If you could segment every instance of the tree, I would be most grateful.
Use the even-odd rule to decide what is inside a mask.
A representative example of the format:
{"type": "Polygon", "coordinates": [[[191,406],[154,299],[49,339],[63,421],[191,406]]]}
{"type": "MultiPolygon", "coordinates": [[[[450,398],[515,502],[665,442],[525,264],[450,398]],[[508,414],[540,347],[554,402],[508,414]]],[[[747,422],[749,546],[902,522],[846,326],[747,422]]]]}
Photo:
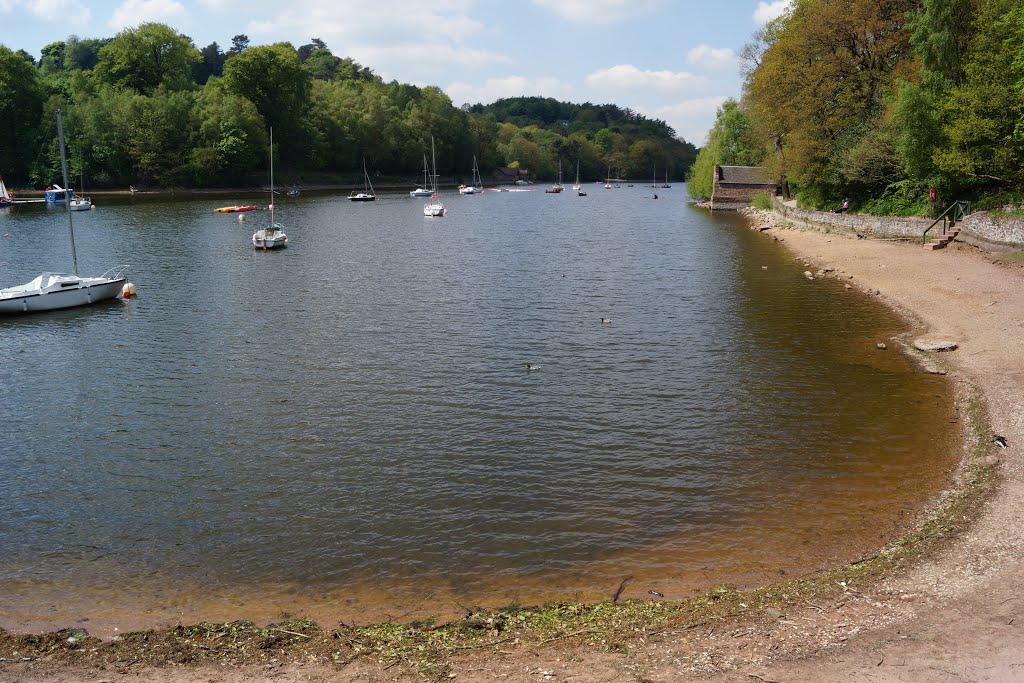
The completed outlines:
{"type": "Polygon", "coordinates": [[[64,64],[66,69],[73,70],[81,70],[85,71],[94,69],[99,60],[99,51],[108,43],[110,39],[81,39],[75,35],[70,35],[66,41],[64,53],[64,64]]]}
{"type": "Polygon", "coordinates": [[[953,85],[961,84],[964,76],[963,65],[972,35],[971,25],[977,0],[923,0],[920,11],[911,16],[909,24],[913,44],[923,63],[924,69],[939,73],[953,85]]]}
{"type": "Polygon", "coordinates": [[[291,152],[299,154],[304,115],[310,103],[311,81],[310,75],[299,62],[296,50],[290,43],[277,43],[272,45],[249,48],[225,62],[223,82],[229,92],[248,98],[255,106],[268,125],[274,127],[282,143],[292,142],[291,152]]]}
{"type": "Polygon", "coordinates": [[[750,78],[746,92],[766,144],[776,145],[785,152],[778,159],[779,170],[806,186],[819,182],[830,173],[829,163],[849,140],[848,133],[878,119],[885,109],[886,99],[897,79],[905,75],[912,51],[906,24],[918,0],[851,0],[839,4],[817,0],[797,0],[790,13],[782,17],[769,37],[773,41],[761,55],[760,65],[750,78]]]}
{"type": "Polygon", "coordinates": [[[948,99],[943,105],[944,133],[948,141],[946,146],[936,151],[934,158],[939,171],[961,177],[965,185],[977,187],[987,186],[1010,187],[1024,181],[1024,92],[1024,51],[1019,40],[1024,37],[1024,12],[1016,0],[982,0],[977,9],[968,52],[964,64],[964,82],[950,91],[948,99]]]}
{"type": "Polygon", "coordinates": [[[66,45],[64,41],[57,41],[48,44],[41,49],[40,67],[44,74],[64,70],[64,55],[66,45]]]}
{"type": "Polygon", "coordinates": [[[764,159],[763,147],[759,147],[752,133],[752,127],[749,114],[739,103],[729,98],[717,111],[715,124],[709,133],[707,144],[700,150],[694,163],[687,173],[688,192],[693,197],[710,198],[713,184],[713,169],[715,165],[723,166],[738,165],[742,166],[759,165],[764,159]]]}
{"type": "Polygon", "coordinates": [[[192,67],[201,61],[200,53],[185,36],[177,33],[169,26],[154,22],[147,22],[135,28],[122,31],[109,43],[100,49],[99,62],[95,69],[96,76],[101,82],[132,89],[141,94],[151,94],[159,85],[171,90],[181,90],[192,86],[192,67]]]}
{"type": "Polygon", "coordinates": [[[212,76],[221,76],[223,72],[223,68],[226,57],[216,42],[214,42],[200,50],[201,61],[193,67],[193,78],[198,85],[205,85],[212,76]]]}
{"type": "Polygon", "coordinates": [[[0,140],[4,141],[0,148],[0,167],[10,180],[23,181],[28,177],[28,160],[32,159],[37,140],[36,131],[43,109],[44,96],[36,69],[22,57],[0,44],[0,140]]]}
{"type": "Polygon", "coordinates": [[[249,39],[247,35],[243,34],[237,34],[232,39],[232,47],[228,50],[227,55],[229,58],[241,53],[249,47],[249,39]]]}

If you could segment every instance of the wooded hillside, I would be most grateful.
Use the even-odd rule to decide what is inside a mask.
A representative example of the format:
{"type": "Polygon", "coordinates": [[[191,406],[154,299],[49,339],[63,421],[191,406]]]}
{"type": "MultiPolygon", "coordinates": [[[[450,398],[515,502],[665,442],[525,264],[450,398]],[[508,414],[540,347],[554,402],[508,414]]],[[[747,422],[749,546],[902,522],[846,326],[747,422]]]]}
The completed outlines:
{"type": "Polygon", "coordinates": [[[297,48],[287,42],[251,47],[246,35],[236,35],[225,52],[216,42],[198,50],[190,39],[164,24],[148,22],[109,39],[70,38],[44,46],[38,63],[32,55],[0,46],[0,172],[9,185],[42,186],[60,179],[54,112],[62,107],[71,173],[76,179],[84,168],[89,187],[140,185],[197,187],[261,183],[267,174],[269,128],[274,130],[276,168],[286,182],[309,174],[323,179],[361,173],[363,158],[372,174],[418,177],[434,136],[440,175],[469,177],[474,154],[485,177],[494,167],[526,168],[535,181],[554,178],[560,161],[566,181],[574,177],[577,160],[586,179],[604,178],[609,171],[643,179],[668,169],[677,180],[697,155],[694,146],[679,139],[668,125],[610,105],[575,105],[534,97],[456,108],[442,89],[384,81],[369,68],[334,54],[319,38],[297,48]]]}

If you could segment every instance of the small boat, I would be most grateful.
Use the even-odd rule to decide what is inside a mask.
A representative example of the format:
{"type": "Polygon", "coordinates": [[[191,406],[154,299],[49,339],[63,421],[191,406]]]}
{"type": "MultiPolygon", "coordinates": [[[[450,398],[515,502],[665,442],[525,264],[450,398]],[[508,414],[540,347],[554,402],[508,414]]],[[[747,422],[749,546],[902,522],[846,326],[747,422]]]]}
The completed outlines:
{"type": "Polygon", "coordinates": [[[424,181],[422,185],[409,193],[411,197],[430,197],[433,193],[430,187],[430,183],[428,179],[429,175],[429,170],[427,160],[425,155],[423,155],[423,159],[424,169],[423,167],[424,181]]]}
{"type": "Polygon", "coordinates": [[[375,201],[376,197],[365,166],[365,158],[363,159],[364,177],[364,190],[361,192],[352,191],[348,198],[351,201],[375,201]]]}
{"type": "Polygon", "coordinates": [[[284,248],[288,246],[288,238],[281,225],[274,221],[274,191],[273,168],[273,132],[271,127],[270,134],[270,203],[268,207],[270,214],[270,220],[267,227],[256,231],[252,237],[253,247],[265,250],[284,248]]]}
{"type": "Polygon", "coordinates": [[[473,176],[471,185],[460,185],[458,189],[460,194],[465,195],[469,195],[479,193],[483,191],[481,179],[479,173],[476,156],[474,154],[472,172],[473,176]]]}
{"type": "Polygon", "coordinates": [[[229,206],[216,208],[212,211],[215,213],[227,213],[246,212],[255,210],[258,206],[254,205],[245,205],[241,206],[235,205],[237,206],[229,206]]]}
{"type": "Polygon", "coordinates": [[[289,189],[288,194],[290,197],[294,198],[298,197],[299,193],[298,187],[294,185],[289,189]]]}
{"type": "Polygon", "coordinates": [[[93,209],[93,205],[90,199],[85,197],[74,196],[69,204],[69,209],[73,211],[85,211],[93,209]]]}
{"type": "Polygon", "coordinates": [[[564,188],[562,184],[562,178],[561,159],[559,159],[558,181],[552,186],[550,190],[545,190],[546,193],[561,193],[564,188]]]}
{"type": "Polygon", "coordinates": [[[424,205],[423,211],[425,216],[432,217],[438,217],[446,215],[447,211],[442,202],[438,199],[437,188],[436,157],[434,147],[434,139],[432,135],[431,139],[433,172],[432,175],[432,189],[431,202],[424,205]]]}
{"type": "MultiPolygon", "coordinates": [[[[128,266],[121,266],[111,269],[97,277],[79,277],[72,214],[69,204],[67,212],[73,270],[73,274],[44,272],[26,284],[0,289],[0,314],[17,314],[61,309],[87,305],[115,298],[128,286],[124,272],[128,266]]],[[[62,120],[62,112],[59,108],[56,113],[58,134],[64,183],[67,184],[67,169],[62,120]]],[[[46,190],[65,191],[58,187],[46,190]]]]}
{"type": "Polygon", "coordinates": [[[4,207],[11,206],[13,202],[10,194],[3,182],[2,178],[0,178],[0,207],[4,207]]]}
{"type": "Polygon", "coordinates": [[[579,159],[577,160],[576,179],[574,184],[572,187],[573,190],[578,192],[581,188],[579,177],[579,159]]]}
{"type": "Polygon", "coordinates": [[[666,168],[665,179],[665,183],[660,187],[663,189],[669,189],[672,187],[671,186],[668,182],[668,173],[666,168]]]}
{"type": "Polygon", "coordinates": [[[64,189],[60,185],[55,185],[47,187],[44,192],[45,200],[50,203],[62,203],[67,201],[69,197],[74,197],[74,190],[70,188],[64,189]]]}

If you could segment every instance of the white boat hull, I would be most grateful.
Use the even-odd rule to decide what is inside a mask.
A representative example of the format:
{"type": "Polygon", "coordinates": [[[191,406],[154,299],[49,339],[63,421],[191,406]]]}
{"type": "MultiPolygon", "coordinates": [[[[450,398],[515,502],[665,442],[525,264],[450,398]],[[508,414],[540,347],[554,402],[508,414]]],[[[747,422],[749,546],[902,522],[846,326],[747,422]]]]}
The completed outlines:
{"type": "Polygon", "coordinates": [[[428,204],[424,206],[424,215],[426,216],[433,217],[444,216],[446,212],[445,207],[441,204],[428,204]]]}
{"type": "Polygon", "coordinates": [[[92,209],[93,207],[91,200],[82,198],[74,198],[69,205],[70,210],[75,211],[87,211],[92,209]]]}
{"type": "Polygon", "coordinates": [[[87,305],[115,298],[120,295],[126,282],[125,277],[78,277],[70,274],[52,273],[44,273],[27,284],[0,290],[0,314],[16,314],[63,309],[87,305]]]}
{"type": "Polygon", "coordinates": [[[432,190],[426,189],[417,189],[409,192],[411,197],[429,197],[433,194],[432,190]]]}
{"type": "Polygon", "coordinates": [[[262,229],[254,233],[252,239],[253,244],[256,249],[275,249],[287,247],[288,240],[286,233],[280,230],[262,229]]]}

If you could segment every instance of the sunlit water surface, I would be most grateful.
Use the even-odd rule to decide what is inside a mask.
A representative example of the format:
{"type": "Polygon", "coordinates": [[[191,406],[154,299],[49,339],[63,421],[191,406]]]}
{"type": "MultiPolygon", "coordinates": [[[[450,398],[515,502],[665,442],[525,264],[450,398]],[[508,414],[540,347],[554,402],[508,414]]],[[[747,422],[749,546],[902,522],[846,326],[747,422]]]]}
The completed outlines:
{"type": "MultiPolygon", "coordinates": [[[[128,262],[139,298],[71,311],[0,320],[0,627],[34,631],[78,623],[98,632],[204,620],[308,615],[328,625],[449,612],[467,604],[490,606],[569,598],[602,599],[631,574],[624,598],[659,590],[670,598],[718,584],[748,585],[853,559],[887,541],[942,487],[954,453],[949,390],[939,378],[914,372],[903,356],[874,346],[903,327],[875,301],[836,280],[809,280],[778,242],[746,229],[738,215],[711,215],[686,203],[685,188],[612,190],[588,184],[588,197],[524,192],[445,197],[450,215],[426,219],[419,200],[394,194],[364,205],[328,194],[278,200],[277,216],[291,235],[288,250],[266,253],[252,249],[249,237],[268,217],[212,214],[216,206],[266,198],[103,199],[95,211],[75,215],[80,271],[89,275],[128,262]]],[[[71,268],[65,213],[43,207],[0,211],[0,287],[26,282],[41,271],[71,268]]]]}

